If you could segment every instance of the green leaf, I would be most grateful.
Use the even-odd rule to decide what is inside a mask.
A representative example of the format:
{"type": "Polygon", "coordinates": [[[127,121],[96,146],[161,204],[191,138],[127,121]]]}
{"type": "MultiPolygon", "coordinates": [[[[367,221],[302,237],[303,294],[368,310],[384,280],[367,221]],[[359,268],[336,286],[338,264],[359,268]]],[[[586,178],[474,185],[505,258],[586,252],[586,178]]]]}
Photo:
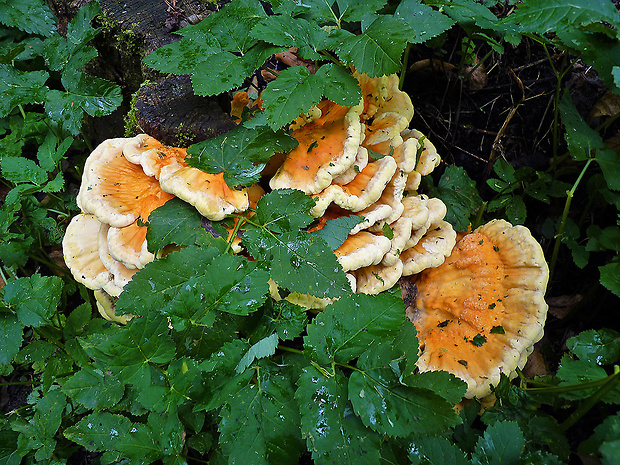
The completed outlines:
{"type": "Polygon", "coordinates": [[[257,204],[256,214],[252,219],[264,228],[277,233],[288,232],[294,232],[306,227],[316,219],[307,212],[314,206],[315,201],[309,196],[300,191],[292,189],[277,189],[267,194],[260,199],[257,204]]]}
{"type": "Polygon", "coordinates": [[[150,385],[153,372],[151,365],[166,363],[173,359],[176,351],[174,343],[171,338],[167,320],[157,312],[152,312],[144,317],[131,319],[128,324],[99,340],[91,338],[85,340],[84,347],[89,355],[101,354],[101,360],[105,360],[107,367],[123,382],[133,384],[136,388],[140,389],[150,385]]]}
{"type": "Polygon", "coordinates": [[[0,92],[4,97],[0,103],[0,117],[5,117],[18,105],[33,103],[41,103],[44,97],[46,89],[45,83],[49,77],[48,73],[44,71],[36,71],[26,72],[20,71],[9,65],[0,64],[0,92]]]}
{"type": "Polygon", "coordinates": [[[43,184],[48,178],[47,172],[40,167],[33,161],[29,159],[18,157],[8,157],[1,160],[2,175],[10,182],[16,184],[27,183],[31,183],[39,186],[43,184]]]}
{"type": "Polygon", "coordinates": [[[359,104],[362,98],[361,91],[358,81],[351,74],[347,68],[339,65],[330,63],[322,66],[316,71],[315,76],[323,88],[323,94],[325,98],[334,102],[340,105],[349,106],[354,106],[359,104]]]}
{"type": "Polygon", "coordinates": [[[322,237],[331,249],[335,250],[343,244],[351,231],[355,226],[363,221],[363,217],[355,215],[345,216],[329,220],[325,224],[321,229],[312,232],[312,234],[322,237]]]}
{"type": "Polygon", "coordinates": [[[338,371],[332,376],[326,377],[313,367],[306,367],[297,384],[298,388],[295,394],[301,415],[301,432],[306,439],[308,450],[312,451],[312,457],[317,465],[328,464],[344,464],[375,465],[380,462],[380,454],[379,450],[382,440],[382,436],[365,427],[359,418],[354,414],[347,395],[347,378],[338,371]]]}
{"type": "Polygon", "coordinates": [[[304,338],[304,346],[307,357],[324,365],[329,365],[334,361],[341,363],[346,363],[362,354],[373,341],[381,341],[395,336],[406,322],[403,302],[400,297],[392,293],[387,292],[376,295],[355,294],[345,296],[327,306],[324,312],[318,315],[307,328],[307,334],[304,338]]]}
{"type": "Polygon", "coordinates": [[[301,335],[305,329],[308,319],[304,308],[284,300],[276,302],[271,298],[263,307],[264,313],[260,321],[256,325],[252,337],[253,341],[258,337],[264,337],[275,332],[281,340],[291,340],[301,335]]]}
{"type": "Polygon", "coordinates": [[[10,307],[15,309],[19,321],[25,326],[39,327],[50,323],[50,318],[53,316],[60,301],[62,289],[62,282],[61,278],[55,276],[49,277],[42,277],[37,274],[28,277],[24,277],[10,282],[3,288],[4,292],[4,300],[10,307]]]}
{"type": "Polygon", "coordinates": [[[467,465],[470,463],[461,449],[455,444],[442,437],[435,436],[427,437],[422,436],[418,439],[415,439],[412,445],[410,455],[411,460],[415,463],[414,458],[417,460],[424,459],[434,465],[467,465]]]}
{"type": "Polygon", "coordinates": [[[600,275],[601,276],[600,280],[601,284],[612,292],[617,296],[620,296],[620,263],[609,263],[609,264],[599,267],[600,275]]]}
{"type": "MultiPolygon", "coordinates": [[[[569,354],[564,354],[561,359],[559,367],[557,371],[557,376],[561,381],[559,386],[567,386],[578,385],[583,383],[603,380],[608,377],[606,370],[602,367],[591,361],[585,360],[573,360],[569,354]]],[[[557,394],[566,399],[571,400],[582,399],[591,396],[598,389],[594,387],[586,389],[575,389],[557,394]]],[[[606,403],[620,403],[620,386],[616,385],[614,389],[605,394],[601,400],[606,403]]]]}
{"type": "Polygon", "coordinates": [[[37,151],[37,157],[39,164],[44,170],[49,172],[55,170],[57,164],[62,158],[73,143],[73,137],[68,137],[61,141],[58,140],[52,133],[48,133],[37,151]]]}
{"type": "Polygon", "coordinates": [[[362,369],[352,373],[349,379],[348,390],[348,396],[356,413],[361,419],[365,426],[379,433],[392,436],[405,437],[411,434],[436,434],[458,424],[460,420],[452,405],[443,398],[429,390],[408,387],[400,383],[389,369],[383,368],[372,359],[373,353],[361,358],[358,366],[362,369]]]}
{"type": "Polygon", "coordinates": [[[166,371],[166,382],[158,382],[142,388],[138,394],[137,399],[144,407],[153,412],[161,414],[167,412],[176,411],[176,407],[189,400],[188,393],[195,379],[200,375],[200,371],[198,367],[198,362],[186,357],[172,360],[166,371]]]}
{"type": "Polygon", "coordinates": [[[376,12],[382,9],[386,4],[388,0],[368,0],[362,3],[354,0],[338,0],[337,3],[340,21],[347,22],[361,22],[365,16],[376,12]]]}
{"type": "Polygon", "coordinates": [[[249,348],[249,344],[241,340],[235,340],[225,344],[207,360],[202,363],[199,368],[202,372],[200,381],[195,388],[190,391],[190,395],[195,401],[194,411],[204,410],[208,411],[219,408],[226,403],[240,391],[242,387],[248,384],[254,374],[254,370],[247,370],[239,375],[236,370],[241,360],[249,348]]]}
{"type": "Polygon", "coordinates": [[[311,107],[319,102],[323,94],[324,83],[303,66],[293,66],[280,72],[277,79],[269,83],[262,95],[264,101],[265,113],[268,118],[269,126],[274,129],[278,129],[289,123],[303,113],[307,112],[311,107]]]}
{"type": "Polygon", "coordinates": [[[264,19],[253,27],[251,34],[255,39],[264,41],[278,46],[289,47],[295,47],[298,51],[298,55],[306,59],[315,60],[322,58],[322,55],[318,52],[323,49],[327,33],[314,22],[310,22],[302,18],[294,18],[282,15],[274,15],[264,19]]]}
{"type": "Polygon", "coordinates": [[[593,362],[599,365],[610,365],[617,362],[620,358],[620,333],[611,329],[605,328],[600,330],[589,330],[581,332],[580,334],[569,339],[566,343],[568,348],[582,360],[593,362]]]}
{"type": "Polygon", "coordinates": [[[394,14],[395,17],[400,18],[408,24],[412,31],[412,35],[409,39],[410,43],[415,44],[422,43],[445,32],[455,24],[453,20],[441,12],[433,9],[417,0],[404,0],[398,6],[394,14]]]}
{"type": "Polygon", "coordinates": [[[132,423],[126,416],[102,412],[97,412],[82,418],[79,422],[65,430],[65,437],[90,451],[116,451],[121,453],[124,458],[135,461],[146,461],[150,463],[162,457],[162,451],[155,443],[152,431],[146,425],[139,423],[132,423]]]}
{"type": "Polygon", "coordinates": [[[415,388],[421,388],[430,390],[453,404],[457,404],[462,400],[467,388],[466,383],[450,373],[443,371],[430,371],[428,372],[417,373],[407,377],[403,380],[407,386],[415,388]]]}
{"type": "Polygon", "coordinates": [[[46,36],[50,36],[56,32],[56,26],[57,20],[52,11],[44,1],[40,0],[11,0],[0,3],[0,22],[5,25],[10,27],[14,27],[28,33],[46,36]]]}
{"type": "Polygon", "coordinates": [[[222,419],[220,423],[220,444],[230,463],[260,464],[297,464],[303,447],[300,428],[300,416],[294,397],[294,385],[288,377],[271,370],[265,369],[260,371],[259,383],[246,385],[231,397],[220,413],[222,419]]]}
{"type": "Polygon", "coordinates": [[[230,90],[241,85],[246,78],[252,74],[271,56],[282,51],[282,47],[275,47],[262,43],[258,43],[242,55],[236,55],[228,51],[223,51],[213,55],[207,56],[201,64],[200,70],[192,74],[192,81],[194,92],[198,95],[216,95],[230,90]]]}
{"type": "Polygon", "coordinates": [[[592,435],[579,446],[579,450],[581,453],[596,454],[603,442],[620,440],[620,412],[609,416],[603,420],[603,422],[596,426],[592,435]]]}
{"type": "Polygon", "coordinates": [[[262,339],[250,347],[250,348],[244,355],[235,369],[235,371],[239,374],[243,373],[255,360],[273,355],[275,352],[279,341],[278,334],[276,333],[262,339]]]}
{"type": "Polygon", "coordinates": [[[170,200],[160,207],[151,212],[148,219],[148,229],[146,237],[149,251],[153,253],[161,249],[170,244],[183,245],[193,245],[196,241],[196,235],[201,224],[202,217],[193,206],[176,198],[170,200]]]}
{"type": "Polygon", "coordinates": [[[513,464],[517,465],[521,463],[520,457],[525,444],[525,439],[521,430],[516,422],[498,422],[486,429],[482,437],[480,437],[476,445],[476,449],[472,456],[472,463],[475,465],[509,465],[513,464]]]}
{"type": "Polygon", "coordinates": [[[523,200],[520,196],[514,195],[510,197],[510,199],[506,206],[506,216],[510,222],[514,225],[520,225],[524,224],[526,217],[527,212],[525,204],[523,200]]]}
{"type": "Polygon", "coordinates": [[[361,73],[365,73],[372,77],[392,74],[400,71],[402,54],[409,39],[413,32],[409,25],[399,18],[387,16],[379,16],[359,35],[344,35],[340,44],[335,48],[340,59],[347,63],[352,65],[361,73]]]}
{"type": "Polygon", "coordinates": [[[451,165],[447,167],[440,180],[437,187],[431,189],[431,195],[435,196],[441,199],[447,207],[447,213],[444,219],[451,223],[457,231],[465,231],[470,225],[470,218],[474,216],[482,201],[476,188],[476,184],[468,175],[464,169],[455,165],[451,165]]]}
{"type": "Polygon", "coordinates": [[[62,388],[63,392],[69,397],[73,399],[88,409],[97,410],[107,409],[117,404],[122,397],[125,389],[123,384],[114,376],[91,368],[85,367],[74,375],[68,378],[62,388]]]}
{"type": "Polygon", "coordinates": [[[529,33],[543,35],[550,32],[567,31],[574,29],[585,31],[591,29],[597,32],[604,31],[599,27],[602,20],[615,28],[613,29],[608,28],[608,35],[615,36],[620,24],[617,10],[611,2],[604,0],[573,0],[569,2],[562,0],[552,0],[543,2],[522,2],[513,13],[505,17],[503,23],[517,27],[520,33],[529,33]]]}
{"type": "Polygon", "coordinates": [[[75,83],[67,83],[66,91],[51,90],[47,93],[45,105],[45,109],[50,118],[61,125],[66,130],[72,134],[78,134],[81,128],[82,120],[84,112],[92,116],[103,116],[109,114],[121,104],[122,98],[120,87],[103,79],[88,76],[81,74],[75,83]]]}
{"type": "Polygon", "coordinates": [[[5,341],[3,344],[0,344],[0,367],[9,365],[19,350],[22,343],[23,335],[23,325],[15,315],[0,313],[0,340],[5,341]]]}
{"type": "Polygon", "coordinates": [[[72,49],[79,47],[91,41],[99,31],[91,26],[91,22],[97,15],[101,14],[102,9],[98,2],[90,2],[87,4],[82,6],[67,27],[66,38],[69,43],[73,45],[72,49]]]}
{"type": "Polygon", "coordinates": [[[240,126],[224,134],[190,146],[186,160],[188,165],[210,173],[224,173],[224,180],[232,189],[239,185],[248,186],[258,181],[264,165],[275,152],[284,152],[293,148],[297,145],[297,141],[290,136],[281,131],[275,132],[268,128],[250,129],[240,126]]]}

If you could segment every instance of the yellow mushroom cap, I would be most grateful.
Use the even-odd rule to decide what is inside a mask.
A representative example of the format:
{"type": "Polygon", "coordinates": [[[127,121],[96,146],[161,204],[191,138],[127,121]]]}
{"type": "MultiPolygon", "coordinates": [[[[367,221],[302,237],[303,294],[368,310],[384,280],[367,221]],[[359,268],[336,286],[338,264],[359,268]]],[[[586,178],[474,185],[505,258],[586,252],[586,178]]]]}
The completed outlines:
{"type": "Polygon", "coordinates": [[[547,308],[544,297],[548,276],[548,270],[541,247],[525,227],[512,225],[504,220],[494,220],[462,238],[442,265],[424,271],[412,279],[418,288],[415,303],[406,310],[418,330],[421,353],[417,365],[421,371],[446,370],[463,379],[468,385],[467,398],[487,396],[498,382],[502,373],[511,376],[535,343],[542,337],[547,308]]]}
{"type": "Polygon", "coordinates": [[[282,165],[271,179],[269,184],[272,189],[289,188],[301,190],[308,194],[317,194],[330,185],[333,178],[342,174],[354,164],[361,140],[361,131],[362,127],[359,116],[362,106],[361,104],[355,107],[345,107],[323,99],[316,107],[321,111],[321,116],[293,131],[291,135],[296,138],[299,144],[292,151],[288,153],[282,165]]]}

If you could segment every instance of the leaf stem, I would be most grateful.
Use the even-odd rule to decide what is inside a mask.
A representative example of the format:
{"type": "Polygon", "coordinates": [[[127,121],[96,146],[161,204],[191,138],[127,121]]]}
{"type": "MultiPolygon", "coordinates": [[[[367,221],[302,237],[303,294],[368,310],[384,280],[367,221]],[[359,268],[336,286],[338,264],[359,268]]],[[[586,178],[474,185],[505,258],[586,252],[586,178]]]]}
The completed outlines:
{"type": "Polygon", "coordinates": [[[586,163],[583,168],[577,179],[570,190],[567,193],[567,197],[559,228],[557,233],[551,260],[549,266],[549,280],[551,281],[553,276],[564,232],[572,199],[576,190],[586,171],[593,159],[591,157],[586,163]]]}
{"type": "Polygon", "coordinates": [[[406,49],[405,49],[403,57],[401,70],[400,72],[398,90],[402,90],[407,71],[407,65],[410,52],[412,45],[411,43],[407,43],[406,49]]]}
{"type": "Polygon", "coordinates": [[[297,354],[303,354],[304,352],[302,350],[289,347],[288,346],[278,345],[277,348],[284,351],[297,354]]]}
{"type": "Polygon", "coordinates": [[[620,380],[620,366],[615,365],[613,374],[605,378],[605,384],[597,391],[583,402],[560,426],[561,431],[565,431],[573,426],[610,391],[615,388],[620,380]]]}

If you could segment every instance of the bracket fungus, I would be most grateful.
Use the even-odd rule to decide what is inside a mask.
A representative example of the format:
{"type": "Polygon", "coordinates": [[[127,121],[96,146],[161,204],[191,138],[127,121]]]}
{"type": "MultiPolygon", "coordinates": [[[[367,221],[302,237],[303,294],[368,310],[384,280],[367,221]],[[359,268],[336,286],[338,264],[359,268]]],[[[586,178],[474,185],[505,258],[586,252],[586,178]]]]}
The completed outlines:
{"type": "Polygon", "coordinates": [[[544,298],[549,272],[541,247],[526,227],[513,225],[503,220],[493,220],[460,239],[451,254],[442,265],[427,269],[411,279],[417,288],[413,303],[406,311],[417,329],[421,353],[416,366],[422,371],[445,370],[464,380],[468,386],[465,398],[486,397],[499,381],[502,373],[513,378],[517,367],[522,368],[535,343],[542,337],[547,311],[547,305],[544,298]]]}

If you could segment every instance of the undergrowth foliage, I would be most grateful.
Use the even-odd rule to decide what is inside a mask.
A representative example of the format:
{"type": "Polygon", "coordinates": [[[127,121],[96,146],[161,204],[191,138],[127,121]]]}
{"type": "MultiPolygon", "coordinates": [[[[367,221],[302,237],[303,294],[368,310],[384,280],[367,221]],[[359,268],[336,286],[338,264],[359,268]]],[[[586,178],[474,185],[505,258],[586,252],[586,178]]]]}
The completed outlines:
{"type": "MultiPolygon", "coordinates": [[[[415,328],[407,319],[399,289],[372,296],[349,293],[347,280],[333,253],[354,225],[349,218],[330,222],[320,231],[310,232],[312,199],[296,190],[278,190],[264,195],[251,218],[236,217],[235,231],[242,231],[249,258],[232,254],[223,225],[233,226],[234,217],[212,225],[222,236],[207,234],[196,211],[179,200],[172,200],[149,216],[148,242],[153,252],[173,243],[181,248],[145,266],[126,287],[117,304],[117,312],[136,316],[123,327],[94,316],[92,297],[53,260],[69,217],[77,212],[74,193],[66,185],[79,183],[84,155],[91,146],[82,128],[85,119],[108,114],[121,104],[120,87],[82,71],[98,53],[89,43],[97,33],[91,22],[101,10],[94,0],[81,8],[63,36],[56,31],[56,20],[43,0],[0,0],[0,167],[3,185],[0,213],[0,255],[3,286],[0,290],[0,386],[31,385],[27,400],[0,417],[0,464],[67,463],[85,449],[93,463],[162,463],[325,464],[568,464],[570,452],[597,456],[606,464],[616,463],[620,454],[620,333],[612,329],[589,329],[569,339],[554,375],[512,383],[504,378],[496,389],[497,402],[481,414],[478,400],[455,411],[466,384],[446,372],[416,373],[418,347],[415,328]],[[318,316],[270,295],[269,277],[276,282],[282,295],[295,292],[336,299],[318,316]],[[568,432],[592,413],[585,440],[569,442],[568,432]]],[[[620,235],[617,222],[620,205],[620,157],[581,116],[568,93],[562,92],[562,78],[576,58],[595,68],[608,88],[620,94],[620,20],[611,0],[530,0],[503,4],[509,14],[497,15],[496,2],[465,0],[274,1],[269,6],[254,0],[233,0],[198,24],[179,31],[181,39],[150,54],[145,63],[164,73],[191,74],[195,93],[211,96],[237,88],[275,53],[296,47],[303,58],[323,63],[315,75],[303,67],[285,68],[263,93],[265,110],[224,136],[189,147],[188,163],[209,172],[223,172],[229,186],[254,184],[271,155],[292,147],[285,125],[324,97],[349,106],[359,101],[360,90],[349,68],[374,76],[405,72],[409,50],[460,28],[468,35],[467,51],[483,42],[497,54],[528,39],[545,47],[557,78],[552,166],[545,171],[513,166],[500,157],[495,162],[487,196],[462,167],[449,166],[437,182],[425,179],[427,193],[442,198],[449,208],[448,218],[459,231],[498,215],[523,224],[533,203],[563,202],[563,215],[547,219],[543,229],[556,242],[548,257],[552,271],[565,244],[578,267],[585,267],[596,253],[601,285],[620,296],[620,235]],[[589,206],[605,209],[607,221],[585,225],[570,208],[573,197],[582,194],[589,206]],[[569,58],[554,60],[554,50],[569,58]],[[567,153],[558,152],[564,136],[567,153]]]]}

